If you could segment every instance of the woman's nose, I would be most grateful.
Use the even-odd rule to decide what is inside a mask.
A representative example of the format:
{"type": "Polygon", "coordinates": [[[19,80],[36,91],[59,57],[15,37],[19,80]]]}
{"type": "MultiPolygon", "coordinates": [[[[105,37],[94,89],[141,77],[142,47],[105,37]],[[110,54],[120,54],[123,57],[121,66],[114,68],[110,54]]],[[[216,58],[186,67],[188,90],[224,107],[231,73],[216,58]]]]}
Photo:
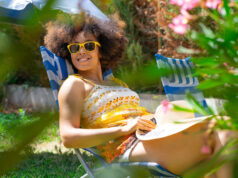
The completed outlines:
{"type": "Polygon", "coordinates": [[[80,55],[81,54],[85,54],[86,53],[85,49],[81,46],[79,50],[80,55]]]}

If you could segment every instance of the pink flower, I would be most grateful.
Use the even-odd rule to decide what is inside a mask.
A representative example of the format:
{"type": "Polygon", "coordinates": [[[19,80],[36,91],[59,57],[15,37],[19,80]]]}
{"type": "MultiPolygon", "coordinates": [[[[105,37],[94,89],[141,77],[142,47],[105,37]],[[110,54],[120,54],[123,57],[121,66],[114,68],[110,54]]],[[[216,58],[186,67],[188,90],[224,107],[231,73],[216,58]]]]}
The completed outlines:
{"type": "Polygon", "coordinates": [[[221,0],[207,0],[206,3],[206,5],[208,8],[217,9],[218,6],[221,2],[221,0]]]}
{"type": "Polygon", "coordinates": [[[187,30],[189,27],[190,26],[186,23],[188,23],[188,19],[183,15],[180,15],[176,17],[172,20],[172,24],[169,24],[169,27],[174,30],[175,33],[183,35],[187,30]]]}
{"type": "Polygon", "coordinates": [[[227,69],[230,73],[234,73],[234,68],[235,70],[234,66],[229,66],[225,61],[223,64],[227,69]]]}
{"type": "Polygon", "coordinates": [[[181,15],[183,15],[185,19],[186,18],[188,20],[195,18],[194,17],[188,13],[188,11],[184,9],[180,9],[181,15]]]}
{"type": "Polygon", "coordinates": [[[194,8],[199,6],[200,2],[200,0],[184,0],[184,2],[181,6],[181,9],[188,10],[190,10],[194,8]]]}
{"type": "Polygon", "coordinates": [[[225,62],[222,64],[226,67],[229,67],[229,65],[225,62]]]}
{"type": "Polygon", "coordinates": [[[179,6],[183,9],[186,10],[190,10],[196,7],[200,4],[200,0],[170,0],[170,4],[178,5],[179,6]]]}
{"type": "Polygon", "coordinates": [[[182,6],[184,2],[184,0],[170,0],[170,4],[176,4],[174,5],[182,6]]]}
{"type": "Polygon", "coordinates": [[[206,154],[210,154],[211,152],[211,150],[209,146],[207,145],[203,145],[202,150],[201,148],[201,153],[206,154]]]}
{"type": "Polygon", "coordinates": [[[168,102],[167,100],[163,100],[161,103],[162,107],[163,114],[164,112],[165,114],[174,107],[173,106],[173,105],[168,102]]]}
{"type": "Polygon", "coordinates": [[[188,19],[183,15],[180,15],[176,17],[172,20],[173,25],[174,24],[178,24],[176,25],[180,24],[184,24],[183,25],[188,23],[188,19]]]}

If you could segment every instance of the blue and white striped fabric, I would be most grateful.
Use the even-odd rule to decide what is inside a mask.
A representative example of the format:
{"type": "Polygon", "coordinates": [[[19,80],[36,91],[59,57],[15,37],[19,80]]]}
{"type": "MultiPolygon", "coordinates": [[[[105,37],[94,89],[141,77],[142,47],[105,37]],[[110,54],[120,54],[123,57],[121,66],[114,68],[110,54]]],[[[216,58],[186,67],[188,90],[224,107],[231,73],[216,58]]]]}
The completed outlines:
{"type": "Polygon", "coordinates": [[[190,57],[183,59],[168,58],[163,56],[159,54],[155,54],[157,65],[159,69],[165,68],[170,70],[169,76],[165,76],[161,77],[162,82],[165,92],[166,95],[169,101],[182,100],[186,99],[186,93],[189,92],[193,95],[195,99],[201,103],[206,109],[207,105],[202,92],[195,87],[197,87],[199,83],[197,78],[193,76],[194,72],[194,68],[193,64],[190,59],[190,57]]]}
{"type": "Polygon", "coordinates": [[[43,63],[47,72],[48,77],[50,82],[50,84],[56,104],[59,110],[58,99],[58,91],[62,83],[68,76],[69,75],[75,73],[73,69],[71,64],[69,64],[69,62],[56,55],[43,46],[41,46],[40,49],[43,61],[43,63]]]}

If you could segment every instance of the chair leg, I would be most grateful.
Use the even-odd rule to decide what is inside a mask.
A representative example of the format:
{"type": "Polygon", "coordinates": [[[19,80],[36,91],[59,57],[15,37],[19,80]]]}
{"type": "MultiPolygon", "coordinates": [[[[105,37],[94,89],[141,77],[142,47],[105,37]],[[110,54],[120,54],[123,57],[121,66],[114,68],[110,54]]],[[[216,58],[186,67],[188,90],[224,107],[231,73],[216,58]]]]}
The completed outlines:
{"type": "Polygon", "coordinates": [[[85,170],[86,170],[88,174],[91,178],[95,178],[92,171],[89,167],[88,165],[83,158],[83,157],[79,149],[74,149],[79,160],[83,166],[85,170]]]}

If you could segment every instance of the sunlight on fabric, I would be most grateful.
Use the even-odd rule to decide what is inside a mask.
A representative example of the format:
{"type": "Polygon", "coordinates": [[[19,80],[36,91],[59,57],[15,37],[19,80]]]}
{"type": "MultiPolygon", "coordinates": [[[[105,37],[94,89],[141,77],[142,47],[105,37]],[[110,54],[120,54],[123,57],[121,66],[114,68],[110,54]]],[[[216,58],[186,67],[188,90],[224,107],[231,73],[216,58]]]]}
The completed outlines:
{"type": "MultiPolygon", "coordinates": [[[[70,0],[70,4],[68,0],[56,0],[56,1],[52,8],[61,10],[65,12],[75,14],[81,12],[81,10],[85,11],[85,12],[102,20],[108,20],[108,17],[102,12],[89,0],[70,0]]],[[[17,10],[21,10],[25,8],[29,3],[33,3],[37,8],[43,8],[47,1],[48,0],[0,0],[0,6],[5,8],[17,10]]]]}

